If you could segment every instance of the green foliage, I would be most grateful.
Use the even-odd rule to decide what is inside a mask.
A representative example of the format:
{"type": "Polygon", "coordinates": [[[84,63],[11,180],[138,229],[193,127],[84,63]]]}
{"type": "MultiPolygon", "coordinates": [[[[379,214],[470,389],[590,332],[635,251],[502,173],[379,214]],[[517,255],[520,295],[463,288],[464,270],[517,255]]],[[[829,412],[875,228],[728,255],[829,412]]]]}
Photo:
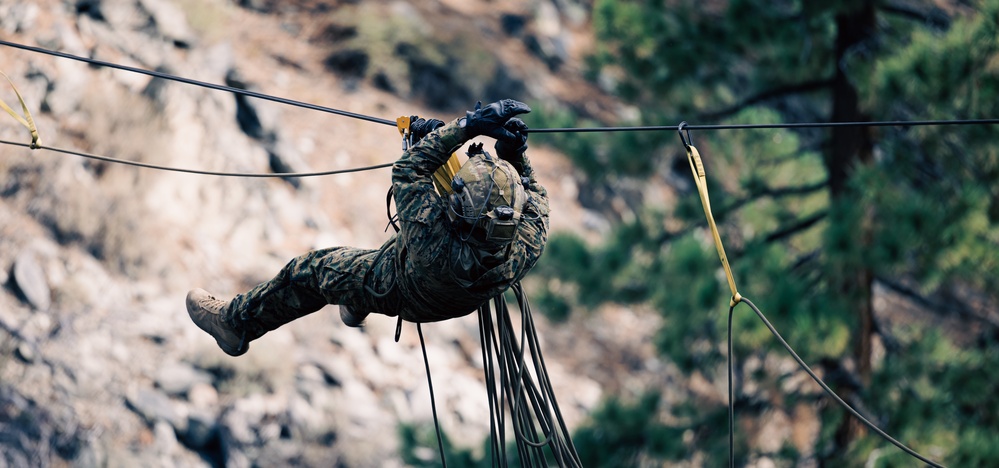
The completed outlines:
{"type": "MultiPolygon", "coordinates": [[[[999,454],[994,435],[999,423],[999,376],[993,371],[999,364],[999,344],[993,339],[987,339],[966,348],[957,348],[936,330],[910,329],[900,334],[901,348],[898,352],[889,354],[874,377],[865,399],[876,413],[891,415],[883,428],[918,451],[945,453],[947,464],[954,466],[984,466],[994,462],[999,454]]],[[[877,466],[911,466],[911,460],[902,455],[884,453],[877,466]]],[[[865,447],[873,446],[878,440],[869,440],[865,447]]]]}
{"type": "MultiPolygon", "coordinates": [[[[957,282],[992,291],[998,285],[993,275],[999,265],[999,257],[994,247],[999,237],[999,192],[993,182],[999,178],[999,147],[994,126],[946,126],[894,131],[887,135],[882,145],[884,163],[860,183],[868,188],[867,201],[875,205],[884,216],[878,253],[879,260],[888,260],[894,274],[904,273],[916,276],[927,292],[957,282]]],[[[863,88],[867,106],[878,116],[887,119],[924,118],[960,119],[994,117],[999,111],[999,1],[981,2],[979,14],[953,24],[948,32],[916,31],[910,43],[889,59],[877,64],[863,88]]]]}
{"type": "MultiPolygon", "coordinates": [[[[399,427],[399,437],[401,445],[400,453],[404,463],[408,466],[429,468],[442,466],[437,440],[437,434],[432,424],[417,426],[409,424],[404,424],[399,427]]],[[[476,456],[470,449],[456,449],[444,432],[443,441],[447,464],[449,467],[462,468],[483,468],[491,466],[489,458],[488,438],[484,444],[485,455],[476,456]]]]}
{"type": "Polygon", "coordinates": [[[542,276],[558,278],[578,285],[578,299],[583,305],[590,306],[609,300],[628,302],[644,299],[649,291],[647,278],[637,276],[635,258],[639,256],[640,245],[649,241],[648,233],[639,222],[618,228],[603,248],[592,250],[587,247],[582,240],[571,234],[557,233],[552,235],[547,244],[545,254],[536,267],[536,273],[542,276]]]}
{"type": "Polygon", "coordinates": [[[796,83],[802,78],[831,74],[831,41],[834,32],[828,20],[839,6],[807,2],[810,11],[802,11],[801,2],[788,1],[768,2],[741,0],[710,6],[695,0],[684,0],[676,2],[598,0],[594,7],[594,30],[600,40],[597,52],[591,60],[594,75],[610,74],[618,78],[617,92],[624,99],[645,104],[642,111],[664,107],[681,115],[708,109],[715,109],[735,104],[741,91],[733,87],[737,84],[746,84],[751,88],[796,83]],[[788,50],[802,44],[808,49],[788,50]]]}
{"type": "Polygon", "coordinates": [[[632,404],[623,403],[616,399],[607,400],[592,416],[591,422],[577,430],[573,440],[584,466],[609,467],[637,466],[655,461],[682,459],[689,452],[683,440],[683,433],[689,429],[668,426],[658,422],[659,398],[658,394],[648,394],[632,404]]]}
{"type": "Polygon", "coordinates": [[[544,287],[536,296],[538,310],[551,321],[555,323],[566,322],[571,315],[572,311],[572,307],[567,298],[555,292],[549,287],[544,287]]]}
{"type": "MultiPolygon", "coordinates": [[[[601,180],[610,173],[632,175],[648,175],[651,171],[655,158],[646,156],[661,142],[662,135],[643,133],[595,133],[561,133],[539,134],[532,136],[532,141],[551,146],[568,156],[573,161],[574,165],[585,173],[587,177],[596,180],[601,180]]],[[[604,123],[579,118],[570,110],[540,103],[531,103],[532,112],[523,118],[530,127],[544,128],[597,127],[604,123]]]]}
{"type": "MultiPolygon", "coordinates": [[[[999,138],[994,125],[878,128],[870,160],[849,167],[846,188],[833,196],[824,186],[833,158],[827,130],[781,130],[692,132],[707,169],[712,204],[741,292],[753,298],[787,339],[810,362],[839,362],[848,357],[859,331],[856,310],[859,291],[849,285],[863,273],[875,280],[903,281],[924,297],[953,297],[956,290],[994,304],[999,284],[999,138]]],[[[878,120],[994,118],[999,115],[999,0],[974,2],[944,30],[878,9],[876,36],[836,59],[837,18],[865,2],[735,0],[722,3],[596,0],[592,23],[599,41],[589,62],[591,75],[641,111],[635,123],[656,125],[701,115],[729,124],[829,120],[832,93],[824,87],[839,68],[856,88],[862,112],[878,120]]],[[[618,227],[605,242],[592,248],[569,236],[554,237],[541,267],[562,304],[592,307],[602,301],[653,303],[665,319],[656,339],[661,351],[682,369],[713,378],[722,355],[728,291],[695,193],[681,191],[676,207],[651,206],[634,221],[618,227]]],[[[870,384],[858,395],[887,430],[930,456],[956,466],[977,466],[997,460],[996,444],[988,438],[999,429],[996,381],[987,369],[995,368],[999,345],[991,338],[960,346],[938,333],[913,332],[888,349],[870,384]]],[[[660,447],[650,434],[662,429],[644,400],[631,407],[611,400],[578,435],[595,447],[589,456],[597,464],[632,464],[723,451],[723,420],[709,436],[697,431],[690,445],[660,447]]],[[[664,146],[677,145],[676,135],[666,131],[632,139],[563,135],[556,140],[590,176],[645,173],[664,146]],[[641,159],[631,167],[620,160],[641,159]]],[[[912,459],[869,434],[848,447],[836,447],[835,434],[845,416],[833,407],[824,412],[816,449],[831,463],[854,466],[873,459],[874,466],[911,466],[912,459]]],[[[735,354],[782,352],[756,317],[739,308],[735,316],[735,354]]],[[[690,404],[688,420],[711,421],[716,409],[690,404]]],[[[793,463],[801,454],[788,448],[773,456],[793,463]]],[[[878,331],[890,341],[895,330],[881,323],[878,331]]],[[[557,126],[580,124],[564,112],[557,126]]],[[[929,11],[935,4],[915,2],[916,11],[929,11]]],[[[985,325],[983,336],[995,336],[995,326],[985,325]]],[[[961,333],[964,342],[976,341],[971,331],[961,333]]]]}

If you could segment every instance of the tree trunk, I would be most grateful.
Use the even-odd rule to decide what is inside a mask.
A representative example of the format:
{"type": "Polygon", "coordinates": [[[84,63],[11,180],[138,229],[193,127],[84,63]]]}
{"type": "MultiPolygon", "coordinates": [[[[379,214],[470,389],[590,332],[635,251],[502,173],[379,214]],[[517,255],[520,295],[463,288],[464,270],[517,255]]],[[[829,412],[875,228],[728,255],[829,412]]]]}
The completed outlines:
{"type": "MultiPolygon", "coordinates": [[[[870,118],[860,110],[858,92],[844,69],[848,63],[854,63],[866,54],[876,30],[876,15],[873,1],[865,1],[854,10],[842,12],[836,18],[837,34],[835,54],[837,66],[833,84],[832,122],[866,121],[870,118]]],[[[829,284],[832,293],[841,295],[848,310],[857,313],[857,328],[853,334],[853,354],[860,380],[865,386],[869,384],[871,373],[871,347],[873,331],[872,285],[873,277],[872,270],[857,259],[830,258],[832,273],[829,284]]],[[[849,203],[856,198],[848,183],[853,169],[861,164],[869,164],[872,159],[873,139],[870,127],[833,127],[832,132],[832,145],[825,162],[829,175],[829,184],[832,204],[849,203]]],[[[852,417],[847,417],[836,432],[836,442],[842,448],[864,434],[864,427],[852,417]]],[[[860,244],[860,252],[865,252],[872,241],[872,221],[875,214],[865,209],[860,218],[855,243],[860,244]]],[[[841,388],[842,396],[849,401],[850,390],[841,388]]]]}

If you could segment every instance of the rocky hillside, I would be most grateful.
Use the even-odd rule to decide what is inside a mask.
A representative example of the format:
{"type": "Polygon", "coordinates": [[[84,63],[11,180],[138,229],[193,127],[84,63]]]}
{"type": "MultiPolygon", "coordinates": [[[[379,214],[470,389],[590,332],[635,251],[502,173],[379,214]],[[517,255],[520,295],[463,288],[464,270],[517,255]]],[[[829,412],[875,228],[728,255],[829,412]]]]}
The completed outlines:
{"type": "MultiPolygon", "coordinates": [[[[430,424],[432,413],[415,329],[405,326],[400,343],[393,342],[394,320],[372,316],[365,330],[346,329],[331,307],[265,336],[240,358],[228,357],[186,317],[184,295],[194,286],[228,297],[269,278],[289,259],[312,248],[337,245],[376,247],[385,240],[384,197],[390,178],[387,170],[301,180],[224,178],[153,171],[3,145],[0,149],[0,446],[0,466],[401,466],[397,428],[400,423],[430,424]]],[[[256,91],[383,118],[414,114],[452,118],[477,100],[507,97],[562,103],[594,117],[614,115],[616,106],[580,78],[579,60],[586,47],[586,10],[566,1],[469,2],[454,0],[420,2],[309,0],[0,0],[0,30],[5,40],[256,91]]],[[[271,103],[0,46],[0,69],[12,77],[34,113],[44,144],[155,164],[220,171],[255,172],[327,170],[391,162],[399,155],[398,133],[392,127],[271,103]]],[[[577,425],[605,394],[643,389],[646,380],[670,380],[669,366],[656,359],[650,340],[657,318],[630,310],[607,309],[556,327],[540,320],[548,365],[569,424],[577,425]]],[[[478,447],[489,432],[475,317],[425,327],[443,426],[459,446],[478,447]]],[[[553,197],[553,228],[599,237],[600,231],[584,231],[582,219],[600,219],[577,204],[578,185],[566,160],[548,147],[532,145],[532,157],[553,197]]],[[[0,138],[28,142],[26,132],[11,120],[2,120],[0,138]]],[[[0,97],[13,104],[13,92],[4,87],[0,97]]],[[[722,389],[703,390],[720,398],[722,389]]]]}

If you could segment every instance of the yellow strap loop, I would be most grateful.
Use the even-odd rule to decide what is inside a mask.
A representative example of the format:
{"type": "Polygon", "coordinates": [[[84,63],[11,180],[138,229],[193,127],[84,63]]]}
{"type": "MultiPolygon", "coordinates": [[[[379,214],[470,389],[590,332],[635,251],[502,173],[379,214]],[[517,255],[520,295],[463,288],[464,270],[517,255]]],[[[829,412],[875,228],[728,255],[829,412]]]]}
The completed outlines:
{"type": "MultiPolygon", "coordinates": [[[[457,153],[452,153],[451,157],[439,168],[435,172],[432,178],[435,186],[441,196],[446,197],[452,193],[451,184],[452,179],[461,166],[457,153]]],[[[412,133],[410,128],[412,123],[411,117],[405,116],[401,116],[396,119],[397,128],[403,139],[403,150],[406,151],[412,143],[411,138],[412,133]]]]}
{"type": "Polygon", "coordinates": [[[4,73],[1,70],[0,73],[10,84],[20,102],[24,117],[18,114],[0,98],[0,106],[11,116],[29,130],[32,138],[30,146],[31,149],[37,149],[41,146],[38,132],[30,112],[27,107],[26,103],[11,79],[4,73]]]}
{"type": "Polygon", "coordinates": [[[706,179],[706,174],[698,151],[693,145],[686,145],[688,159],[708,223],[710,229],[716,246],[717,251],[728,281],[732,296],[729,307],[733,307],[741,301],[742,297],[738,292],[732,272],[714,219],[711,210],[706,179]]]}

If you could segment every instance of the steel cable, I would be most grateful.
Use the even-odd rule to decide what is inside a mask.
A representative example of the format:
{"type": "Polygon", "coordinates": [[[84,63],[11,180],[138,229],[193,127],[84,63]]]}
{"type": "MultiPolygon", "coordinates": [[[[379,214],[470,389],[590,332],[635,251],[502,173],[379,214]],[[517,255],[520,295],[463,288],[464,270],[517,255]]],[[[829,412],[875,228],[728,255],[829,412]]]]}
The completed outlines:
{"type": "MultiPolygon", "coordinates": [[[[226,177],[273,178],[297,178],[332,175],[365,171],[383,168],[392,167],[393,163],[387,163],[376,165],[337,170],[297,173],[245,173],[210,171],[172,167],[139,162],[120,159],[67,149],[40,145],[33,148],[77,156],[90,159],[157,170],[193,174],[226,177]]],[[[28,148],[32,148],[30,144],[16,142],[0,139],[0,144],[4,144],[28,148]]]]}
{"type": "MultiPolygon", "coordinates": [[[[808,375],[839,405],[880,436],[911,456],[935,468],[944,468],[942,465],[923,456],[895,439],[866,418],[835,393],[804,361],[783,338],[775,328],[755,304],[746,297],[742,297],[741,301],[746,303],[755,312],[778,341],[808,375]]],[[[733,306],[729,310],[728,358],[729,422],[730,466],[734,466],[734,444],[732,432],[734,423],[734,416],[732,348],[732,339],[731,330],[733,306]]]]}

